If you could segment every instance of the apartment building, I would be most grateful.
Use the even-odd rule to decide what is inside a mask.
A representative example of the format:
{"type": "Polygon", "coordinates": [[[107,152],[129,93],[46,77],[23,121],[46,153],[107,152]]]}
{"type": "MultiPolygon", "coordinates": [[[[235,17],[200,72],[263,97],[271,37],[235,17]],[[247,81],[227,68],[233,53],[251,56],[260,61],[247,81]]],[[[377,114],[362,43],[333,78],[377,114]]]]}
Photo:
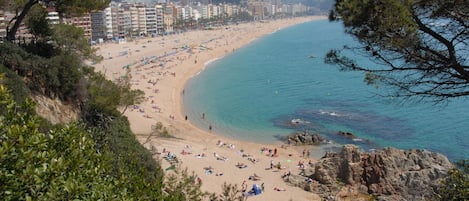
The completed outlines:
{"type": "Polygon", "coordinates": [[[5,16],[5,12],[0,10],[0,41],[2,41],[6,36],[6,30],[7,22],[5,16]]]}
{"type": "Polygon", "coordinates": [[[147,30],[147,22],[146,9],[145,5],[141,4],[140,4],[136,6],[137,10],[137,20],[136,25],[137,23],[137,28],[139,36],[146,36],[148,31],[147,30]]]}
{"type": "Polygon", "coordinates": [[[91,39],[92,31],[91,20],[91,16],[90,14],[86,14],[80,17],[74,17],[66,19],[65,18],[65,23],[70,24],[83,29],[85,37],[91,39]]]}
{"type": "Polygon", "coordinates": [[[46,19],[48,20],[50,24],[58,24],[60,23],[60,19],[59,14],[60,13],[56,12],[55,8],[51,7],[49,8],[47,8],[47,15],[46,19]]]}
{"type": "Polygon", "coordinates": [[[159,35],[161,35],[165,33],[165,24],[164,17],[165,19],[164,10],[164,6],[162,5],[155,5],[156,13],[156,26],[157,32],[155,32],[159,35]]]}
{"type": "Polygon", "coordinates": [[[157,10],[156,6],[148,6],[150,7],[145,7],[146,25],[146,35],[149,36],[155,36],[158,34],[157,27],[157,10]]]}
{"type": "Polygon", "coordinates": [[[177,8],[172,4],[164,4],[166,5],[162,5],[163,9],[163,34],[174,33],[174,25],[177,18],[176,19],[177,13],[177,8]]]}
{"type": "Polygon", "coordinates": [[[114,24],[113,17],[113,7],[106,7],[108,8],[104,9],[105,20],[106,32],[106,39],[110,39],[114,38],[114,27],[118,26],[116,25],[118,24],[114,24]]]}
{"type": "Polygon", "coordinates": [[[107,28],[106,15],[105,11],[99,11],[95,12],[92,12],[91,15],[91,40],[94,41],[101,41],[107,39],[107,28]]]}
{"type": "Polygon", "coordinates": [[[126,10],[123,8],[119,8],[118,11],[118,34],[120,38],[123,38],[131,35],[132,29],[132,23],[130,10],[126,10]]]}

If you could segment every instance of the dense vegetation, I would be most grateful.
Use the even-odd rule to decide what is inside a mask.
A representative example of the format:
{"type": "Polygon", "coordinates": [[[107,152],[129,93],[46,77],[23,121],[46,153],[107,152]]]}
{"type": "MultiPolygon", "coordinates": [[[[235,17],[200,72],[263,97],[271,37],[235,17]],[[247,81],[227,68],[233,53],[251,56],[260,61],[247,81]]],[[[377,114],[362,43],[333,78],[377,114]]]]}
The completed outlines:
{"type": "Polygon", "coordinates": [[[442,201],[455,200],[453,201],[465,200],[469,200],[469,160],[462,160],[457,162],[456,163],[456,167],[448,172],[448,175],[443,182],[440,189],[437,189],[437,199],[442,201]]]}
{"type": "Polygon", "coordinates": [[[34,104],[29,98],[18,104],[3,85],[0,85],[0,144],[0,181],[1,187],[0,196],[5,200],[70,200],[74,199],[85,200],[185,200],[192,195],[193,201],[205,195],[187,174],[180,178],[168,180],[165,184],[163,171],[153,158],[151,153],[139,144],[129,129],[128,121],[120,115],[115,116],[108,114],[100,113],[93,124],[85,121],[73,123],[66,125],[58,125],[45,132],[40,127],[40,120],[34,113],[34,104]],[[164,188],[164,186],[174,186],[169,190],[164,188]]]}

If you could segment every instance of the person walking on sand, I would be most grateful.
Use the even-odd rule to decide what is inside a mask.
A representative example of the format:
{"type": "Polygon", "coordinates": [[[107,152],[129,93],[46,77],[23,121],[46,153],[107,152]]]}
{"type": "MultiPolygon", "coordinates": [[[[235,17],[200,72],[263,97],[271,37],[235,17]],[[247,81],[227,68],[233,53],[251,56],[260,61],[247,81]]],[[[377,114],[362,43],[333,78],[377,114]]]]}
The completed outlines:
{"type": "Polygon", "coordinates": [[[244,192],[247,190],[247,185],[246,180],[244,180],[241,186],[241,191],[244,192]]]}

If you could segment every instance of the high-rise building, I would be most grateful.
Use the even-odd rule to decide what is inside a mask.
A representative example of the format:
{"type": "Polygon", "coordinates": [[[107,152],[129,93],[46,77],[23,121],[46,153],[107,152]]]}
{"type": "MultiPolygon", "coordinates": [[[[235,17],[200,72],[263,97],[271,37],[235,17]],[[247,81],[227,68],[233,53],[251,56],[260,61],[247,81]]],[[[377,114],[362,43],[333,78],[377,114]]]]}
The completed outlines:
{"type": "Polygon", "coordinates": [[[139,5],[136,5],[137,11],[137,27],[139,28],[137,28],[139,36],[145,36],[147,33],[147,24],[146,9],[145,5],[141,4],[137,4],[139,5]]]}
{"type": "Polygon", "coordinates": [[[149,36],[155,36],[158,34],[157,27],[157,10],[156,6],[147,6],[145,7],[146,25],[146,35],[149,36]]]}
{"type": "Polygon", "coordinates": [[[126,37],[130,37],[132,34],[132,23],[131,14],[130,10],[125,10],[125,8],[119,8],[118,13],[119,13],[118,22],[119,22],[118,27],[119,37],[123,38],[126,37]]]}
{"type": "Polygon", "coordinates": [[[106,15],[104,11],[97,11],[91,13],[91,26],[92,30],[91,39],[94,41],[102,40],[107,39],[107,32],[106,19],[106,15]]]}
{"type": "Polygon", "coordinates": [[[106,39],[112,39],[114,36],[114,27],[118,26],[119,25],[114,23],[115,21],[113,15],[115,15],[113,12],[113,10],[116,11],[114,7],[109,7],[105,9],[104,8],[105,19],[106,37],[106,39]]]}
{"type": "Polygon", "coordinates": [[[174,26],[177,14],[177,8],[172,4],[166,4],[161,6],[163,6],[163,33],[165,34],[174,32],[174,26]]]}
{"type": "Polygon", "coordinates": [[[164,7],[161,5],[155,5],[156,13],[156,19],[157,33],[160,35],[164,34],[165,30],[165,24],[164,17],[165,19],[164,11],[164,7]]]}

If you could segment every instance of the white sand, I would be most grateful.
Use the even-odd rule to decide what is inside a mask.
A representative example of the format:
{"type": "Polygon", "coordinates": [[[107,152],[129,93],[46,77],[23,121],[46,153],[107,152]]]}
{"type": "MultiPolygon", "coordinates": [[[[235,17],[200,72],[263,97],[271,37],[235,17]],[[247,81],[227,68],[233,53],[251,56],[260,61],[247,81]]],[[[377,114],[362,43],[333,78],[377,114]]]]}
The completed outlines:
{"type": "MultiPolygon", "coordinates": [[[[318,196],[299,188],[290,186],[284,182],[281,177],[284,173],[290,171],[292,175],[301,172],[297,165],[301,160],[307,165],[309,159],[302,158],[300,151],[304,148],[298,147],[281,148],[281,143],[265,145],[231,139],[213,133],[209,133],[194,126],[184,119],[181,103],[181,98],[184,85],[189,78],[202,70],[205,63],[211,60],[222,57],[258,38],[285,27],[303,22],[326,18],[324,17],[310,17],[279,20],[265,23],[251,23],[227,26],[214,30],[194,31],[176,35],[144,39],[123,44],[102,44],[98,53],[106,59],[95,66],[97,70],[103,72],[108,79],[114,80],[126,75],[127,70],[123,67],[128,65],[131,78],[132,88],[144,90],[147,99],[136,108],[129,108],[125,114],[129,120],[133,131],[146,147],[155,146],[160,153],[164,149],[176,154],[180,161],[180,166],[194,172],[202,179],[202,190],[213,192],[220,192],[223,182],[236,184],[240,187],[245,180],[249,191],[254,183],[260,185],[264,183],[266,191],[259,195],[249,197],[249,200],[321,200],[318,196]],[[145,143],[152,127],[157,122],[161,122],[176,139],[166,139],[151,137],[149,142],[145,143]],[[260,151],[262,147],[278,150],[278,157],[270,157],[260,151]],[[278,170],[265,169],[270,167],[271,159],[276,165],[279,161],[284,169],[278,170]],[[240,153],[241,149],[252,158],[260,161],[254,164],[240,153]],[[234,144],[234,148],[216,145],[219,140],[227,144],[234,144]],[[257,182],[247,179],[255,173],[261,177],[257,182]],[[236,167],[237,162],[247,164],[247,168],[241,169],[236,167]],[[213,174],[206,174],[204,167],[213,167],[213,174]],[[220,158],[225,156],[227,161],[217,160],[214,153],[220,158]],[[156,59],[151,57],[160,56],[166,54],[171,54],[163,58],[156,59]],[[184,46],[192,49],[191,53],[180,48],[184,46]],[[182,149],[192,153],[185,155],[181,154],[182,149]],[[273,191],[275,187],[284,189],[287,191],[273,191]],[[206,154],[202,159],[195,156],[202,153],[206,154]],[[215,175],[223,172],[222,176],[215,175]],[[123,56],[124,51],[129,53],[123,56]]],[[[169,167],[169,163],[163,160],[163,168],[169,167]]]]}

